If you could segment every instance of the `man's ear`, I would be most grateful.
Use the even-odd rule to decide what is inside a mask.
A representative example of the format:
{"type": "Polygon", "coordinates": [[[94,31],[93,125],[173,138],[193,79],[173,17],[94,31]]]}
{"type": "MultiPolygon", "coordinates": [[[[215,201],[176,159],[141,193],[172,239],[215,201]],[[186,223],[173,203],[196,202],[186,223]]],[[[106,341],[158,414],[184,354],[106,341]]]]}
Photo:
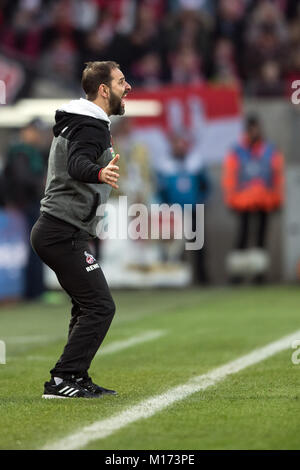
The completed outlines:
{"type": "Polygon", "coordinates": [[[101,84],[98,89],[98,94],[104,98],[108,98],[109,96],[109,89],[107,85],[103,84],[101,84]]]}

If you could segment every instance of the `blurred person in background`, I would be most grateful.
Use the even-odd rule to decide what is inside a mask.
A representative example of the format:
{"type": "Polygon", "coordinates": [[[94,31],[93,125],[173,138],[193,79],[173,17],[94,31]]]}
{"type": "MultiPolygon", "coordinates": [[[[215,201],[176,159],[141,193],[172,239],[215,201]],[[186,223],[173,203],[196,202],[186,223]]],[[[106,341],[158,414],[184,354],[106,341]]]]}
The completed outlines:
{"type": "Polygon", "coordinates": [[[202,81],[206,73],[207,65],[210,59],[211,45],[212,20],[208,14],[201,10],[196,10],[196,2],[181,2],[181,9],[167,16],[162,26],[163,36],[163,52],[167,59],[166,64],[170,81],[174,83],[196,83],[202,81]]]}
{"type": "Polygon", "coordinates": [[[242,66],[244,46],[244,40],[245,18],[247,3],[240,0],[220,0],[216,3],[217,5],[214,26],[213,33],[213,40],[215,44],[220,39],[226,39],[235,45],[235,57],[236,65],[239,75],[242,75],[242,66]]]}
{"type": "MultiPolygon", "coordinates": [[[[300,79],[300,14],[298,13],[292,20],[289,26],[289,52],[287,69],[284,79],[285,77],[286,90],[288,95],[292,92],[292,82],[300,79]]],[[[300,3],[299,5],[299,13],[300,11],[300,3]]]]}
{"type": "Polygon", "coordinates": [[[287,69],[288,57],[288,39],[286,23],[283,15],[275,3],[268,1],[264,1],[259,3],[250,16],[247,29],[245,31],[245,49],[243,66],[245,73],[245,77],[250,86],[250,90],[257,91],[258,95],[272,95],[276,96],[283,93],[283,89],[281,86],[281,78],[287,69]]]}
{"type": "Polygon", "coordinates": [[[143,56],[140,60],[133,65],[132,70],[132,75],[133,79],[137,86],[142,87],[146,89],[151,89],[158,88],[163,85],[163,69],[160,55],[155,51],[150,51],[143,56]]]}
{"type": "Polygon", "coordinates": [[[124,117],[113,124],[113,133],[116,152],[124,157],[119,164],[119,170],[120,178],[119,189],[114,192],[117,198],[120,195],[127,195],[129,204],[140,203],[148,205],[152,202],[153,194],[153,177],[148,147],[139,139],[134,135],[134,128],[133,121],[129,118],[124,117]]]}
{"type": "Polygon", "coordinates": [[[70,87],[72,86],[75,91],[76,85],[74,78],[76,73],[77,53],[77,47],[70,38],[59,36],[53,41],[51,46],[43,56],[41,60],[41,65],[44,73],[47,75],[48,79],[51,78],[57,82],[63,87],[70,87]]]}
{"type": "Polygon", "coordinates": [[[182,47],[188,47],[195,48],[197,53],[204,55],[209,53],[212,28],[212,20],[210,16],[203,11],[183,5],[181,9],[172,14],[169,14],[166,18],[163,25],[164,39],[167,51],[170,52],[175,51],[182,47]]]}
{"type": "MultiPolygon", "coordinates": [[[[79,65],[87,60],[92,61],[103,60],[107,60],[110,54],[109,50],[112,42],[114,40],[116,33],[119,29],[115,11],[116,5],[114,5],[110,2],[102,2],[103,5],[101,9],[97,8],[94,13],[94,22],[89,27],[85,29],[79,49],[80,58],[79,65]]],[[[80,66],[78,70],[80,77],[82,71],[80,66]]],[[[96,7],[96,3],[92,2],[95,9],[96,7]]]]}
{"type": "MultiPolygon", "coordinates": [[[[44,155],[44,148],[45,134],[47,127],[40,119],[34,119],[25,126],[20,132],[18,141],[13,143],[7,150],[3,171],[4,201],[6,206],[15,208],[21,211],[26,220],[28,233],[27,237],[28,243],[30,232],[40,213],[39,201],[42,196],[44,188],[46,169],[46,161],[44,155]]],[[[25,277],[26,281],[24,294],[26,299],[37,299],[44,293],[43,272],[43,264],[33,250],[29,246],[29,254],[26,269],[25,277]]]]}
{"type": "Polygon", "coordinates": [[[181,48],[176,52],[170,56],[170,63],[172,82],[175,84],[199,84],[204,81],[203,62],[202,58],[191,46],[186,46],[181,48]]]}
{"type": "MultiPolygon", "coordinates": [[[[154,184],[148,147],[141,139],[137,139],[134,133],[134,126],[131,118],[124,117],[121,119],[116,119],[112,124],[112,131],[114,148],[117,154],[122,155],[122,159],[118,162],[120,179],[118,185],[120,186],[112,193],[111,200],[116,199],[120,196],[127,196],[127,202],[128,206],[136,203],[146,205],[148,208],[153,198],[154,188],[154,184]]],[[[135,244],[135,263],[143,265],[145,254],[145,240],[139,240],[130,241],[135,244]]],[[[94,255],[97,260],[101,260],[103,243],[101,239],[96,238],[90,241],[94,249],[94,255]]]]}
{"type": "Polygon", "coordinates": [[[76,17],[73,12],[73,2],[65,2],[61,0],[49,4],[49,17],[48,22],[45,26],[43,33],[43,53],[40,59],[40,64],[43,75],[59,84],[63,88],[77,90],[76,75],[78,66],[79,52],[81,48],[82,40],[82,32],[75,21],[76,17]]]}
{"type": "Polygon", "coordinates": [[[211,74],[213,77],[213,79],[219,83],[234,85],[240,83],[239,71],[237,66],[235,45],[232,41],[226,38],[220,38],[215,42],[214,52],[212,56],[213,61],[211,65],[213,70],[211,74]]]}
{"type": "Polygon", "coordinates": [[[155,7],[155,3],[147,2],[136,3],[136,9],[134,26],[130,32],[126,34],[122,33],[117,33],[111,43],[109,50],[109,55],[115,58],[122,68],[128,71],[127,75],[132,83],[135,84],[135,71],[139,64],[141,59],[152,51],[155,50],[158,55],[162,54],[162,49],[161,26],[158,20],[158,13],[155,7]]]}
{"type": "MultiPolygon", "coordinates": [[[[42,48],[43,32],[43,28],[41,20],[41,2],[37,0],[32,2],[18,2],[15,8],[8,9],[8,5],[4,5],[3,11],[6,16],[0,31],[1,49],[10,56],[13,56],[18,59],[31,63],[39,58],[42,48]]],[[[9,2],[13,5],[14,2],[9,2]]]]}
{"type": "MultiPolygon", "coordinates": [[[[234,247],[235,251],[228,257],[228,268],[231,273],[233,282],[240,282],[243,278],[242,274],[251,273],[254,259],[258,259],[257,264],[261,265],[261,269],[257,268],[258,272],[254,276],[254,281],[259,283],[264,281],[264,273],[269,263],[266,251],[266,243],[267,231],[271,213],[279,209],[283,203],[284,190],[283,155],[270,143],[265,139],[259,117],[252,115],[247,117],[245,128],[245,133],[241,139],[228,154],[224,161],[222,186],[223,185],[225,205],[236,213],[238,221],[237,233],[234,247]],[[252,249],[252,259],[248,251],[251,226],[255,229],[254,252],[252,249]]],[[[253,273],[256,269],[253,265],[253,273]]]]}
{"type": "MultiPolygon", "coordinates": [[[[206,203],[210,189],[210,180],[207,171],[199,159],[196,165],[195,160],[191,158],[191,145],[187,137],[187,133],[177,131],[170,134],[170,146],[171,154],[161,167],[161,171],[157,171],[157,195],[160,203],[165,203],[169,205],[178,204],[183,208],[185,204],[192,205],[192,230],[196,232],[196,205],[206,203]]],[[[196,284],[204,284],[208,282],[208,277],[205,262],[205,250],[203,248],[199,250],[191,251],[191,258],[193,281],[196,284]]],[[[174,240],[174,244],[178,241],[179,256],[183,257],[183,244],[181,240],[174,240]]],[[[171,252],[173,248],[171,244],[171,252]]]]}
{"type": "MultiPolygon", "coordinates": [[[[113,124],[112,130],[116,152],[123,156],[119,164],[119,170],[120,178],[119,189],[114,192],[117,197],[126,195],[128,207],[133,207],[134,204],[142,204],[147,208],[150,214],[150,205],[153,200],[155,188],[154,187],[154,177],[151,165],[151,160],[148,147],[143,140],[143,136],[137,136],[135,130],[134,124],[132,118],[122,118],[113,124]]],[[[153,250],[153,245],[158,246],[157,250],[159,254],[160,242],[149,238],[138,237],[133,239],[129,239],[127,243],[127,248],[130,252],[125,264],[126,268],[132,271],[141,272],[151,271],[155,266],[155,260],[152,256],[153,250]]],[[[127,216],[127,223],[129,227],[132,220],[131,216],[127,216]]],[[[149,219],[149,225],[152,220],[149,219]]]]}
{"type": "Polygon", "coordinates": [[[247,94],[250,96],[275,97],[284,95],[285,87],[281,71],[280,66],[277,61],[269,60],[263,63],[259,71],[258,76],[249,82],[247,88],[247,94]]]}

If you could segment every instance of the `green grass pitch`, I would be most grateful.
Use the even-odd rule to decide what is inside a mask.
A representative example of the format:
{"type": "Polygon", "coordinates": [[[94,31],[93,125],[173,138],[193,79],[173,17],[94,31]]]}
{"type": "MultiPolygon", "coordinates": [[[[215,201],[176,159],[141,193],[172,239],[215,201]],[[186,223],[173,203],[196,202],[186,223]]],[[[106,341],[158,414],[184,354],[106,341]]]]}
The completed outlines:
{"type": "MultiPolygon", "coordinates": [[[[108,354],[96,356],[90,371],[96,383],[118,390],[118,395],[97,400],[42,400],[43,382],[49,378],[49,370],[60,354],[66,337],[70,306],[67,298],[59,305],[36,303],[0,308],[0,339],[5,341],[7,346],[7,363],[0,366],[0,449],[39,449],[49,442],[58,440],[90,423],[112,416],[145,399],[158,394],[245,354],[300,329],[300,290],[298,286],[274,286],[261,288],[162,290],[113,292],[117,313],[103,346],[107,347],[111,342],[124,341],[148,331],[161,331],[163,336],[108,354]]],[[[221,382],[172,405],[148,419],[143,419],[129,425],[108,437],[91,442],[85,449],[153,449],[299,449],[300,377],[300,365],[294,365],[291,360],[293,350],[289,349],[227,378],[221,382]]]]}

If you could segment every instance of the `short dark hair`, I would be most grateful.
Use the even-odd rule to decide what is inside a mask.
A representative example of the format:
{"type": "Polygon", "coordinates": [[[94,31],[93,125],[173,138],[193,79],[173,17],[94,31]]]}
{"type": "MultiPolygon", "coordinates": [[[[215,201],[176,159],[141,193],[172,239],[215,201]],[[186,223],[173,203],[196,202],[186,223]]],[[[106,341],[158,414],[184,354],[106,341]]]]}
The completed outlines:
{"type": "Polygon", "coordinates": [[[250,114],[246,116],[245,125],[246,129],[249,129],[250,127],[259,126],[261,125],[261,123],[258,115],[256,114],[250,114]]]}
{"type": "Polygon", "coordinates": [[[112,78],[111,75],[111,71],[114,69],[119,68],[119,64],[113,61],[94,61],[85,63],[86,67],[83,71],[81,83],[82,87],[86,94],[88,100],[95,100],[97,96],[98,91],[100,84],[104,84],[110,86],[112,78]]]}

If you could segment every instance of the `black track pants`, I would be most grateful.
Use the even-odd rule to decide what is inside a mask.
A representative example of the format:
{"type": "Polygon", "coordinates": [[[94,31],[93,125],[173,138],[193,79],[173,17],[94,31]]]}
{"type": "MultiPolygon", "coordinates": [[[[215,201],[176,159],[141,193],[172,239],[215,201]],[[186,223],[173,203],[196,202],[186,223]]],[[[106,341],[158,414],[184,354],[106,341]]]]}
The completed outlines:
{"type": "Polygon", "coordinates": [[[91,363],[109,328],[115,312],[115,306],[103,273],[97,261],[90,257],[89,238],[88,234],[67,223],[43,213],[34,226],[31,233],[31,243],[33,248],[43,261],[56,273],[58,280],[62,287],[70,296],[73,304],[69,329],[68,341],[60,358],[54,368],[50,371],[52,376],[64,377],[71,375],[86,375],[91,363]]]}
{"type": "Polygon", "coordinates": [[[268,212],[262,211],[247,211],[238,213],[239,226],[236,243],[236,249],[242,250],[247,248],[250,236],[250,229],[254,224],[255,234],[255,247],[261,248],[265,248],[266,243],[266,239],[269,217],[268,212]]]}

